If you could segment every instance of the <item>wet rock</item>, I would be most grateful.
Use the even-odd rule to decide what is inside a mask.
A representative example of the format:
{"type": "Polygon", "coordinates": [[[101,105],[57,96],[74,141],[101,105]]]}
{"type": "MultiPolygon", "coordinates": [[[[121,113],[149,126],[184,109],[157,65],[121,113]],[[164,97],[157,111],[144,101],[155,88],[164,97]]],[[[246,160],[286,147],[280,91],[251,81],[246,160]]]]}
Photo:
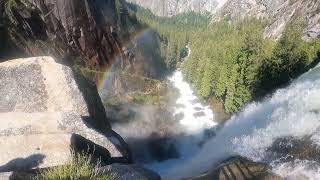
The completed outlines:
{"type": "Polygon", "coordinates": [[[202,109],[204,108],[198,107],[193,108],[197,111],[201,111],[205,109],[202,109]]]}
{"type": "Polygon", "coordinates": [[[282,178],[270,172],[270,168],[266,164],[254,162],[248,159],[241,157],[234,157],[229,159],[228,159],[219,164],[218,166],[207,172],[197,177],[186,178],[186,180],[227,180],[231,179],[238,180],[249,179],[270,180],[282,180],[282,178]]]}
{"type": "Polygon", "coordinates": [[[310,137],[305,136],[307,137],[300,138],[290,137],[284,137],[276,139],[273,143],[271,147],[267,149],[267,155],[266,159],[270,160],[271,159],[277,160],[280,162],[288,162],[293,161],[297,159],[302,160],[307,160],[320,162],[320,149],[316,146],[318,145],[314,144],[310,138],[310,137]]]}
{"type": "Polygon", "coordinates": [[[195,118],[205,116],[205,114],[202,110],[201,112],[197,112],[192,115],[195,117],[195,118]]]}
{"type": "Polygon", "coordinates": [[[191,103],[193,105],[200,103],[201,103],[201,100],[199,99],[194,99],[196,100],[192,100],[191,103]]]}
{"type": "Polygon", "coordinates": [[[70,156],[70,147],[90,147],[102,150],[99,156],[103,157],[108,163],[115,161],[128,161],[130,158],[126,143],[122,139],[121,137],[112,130],[106,116],[105,111],[95,85],[91,82],[73,73],[69,67],[57,63],[50,57],[36,57],[32,58],[20,59],[5,62],[0,64],[0,120],[1,124],[0,129],[0,171],[6,171],[14,169],[22,169],[38,167],[49,167],[65,163],[70,156]]]}
{"type": "Polygon", "coordinates": [[[181,113],[175,115],[175,117],[174,117],[176,121],[179,121],[183,119],[184,117],[184,113],[181,112],[181,113]]]}

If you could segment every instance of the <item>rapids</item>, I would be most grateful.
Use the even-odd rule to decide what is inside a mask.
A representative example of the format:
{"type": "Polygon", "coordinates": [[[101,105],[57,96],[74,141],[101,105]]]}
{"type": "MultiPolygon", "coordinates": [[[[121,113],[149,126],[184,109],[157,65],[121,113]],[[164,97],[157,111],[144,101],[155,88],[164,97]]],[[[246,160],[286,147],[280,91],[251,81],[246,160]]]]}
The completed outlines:
{"type": "Polygon", "coordinates": [[[207,106],[203,105],[195,95],[189,84],[183,80],[183,76],[181,71],[177,70],[169,79],[170,81],[174,86],[174,87],[178,89],[180,95],[176,102],[176,104],[181,106],[179,106],[175,107],[174,114],[177,115],[183,113],[183,118],[178,122],[181,124],[186,127],[187,132],[194,133],[198,133],[202,131],[207,128],[211,128],[217,124],[213,121],[214,115],[212,111],[209,106],[207,106]],[[200,113],[201,116],[197,116],[196,113],[200,113]]]}
{"type": "Polygon", "coordinates": [[[320,146],[320,134],[319,130],[320,124],[320,66],[317,66],[294,81],[287,87],[276,91],[271,97],[266,97],[262,102],[254,102],[246,106],[239,114],[235,115],[229,120],[216,132],[216,136],[209,140],[196,155],[186,160],[175,167],[166,174],[162,174],[164,179],[178,179],[184,177],[192,176],[203,172],[209,169],[215,164],[222,160],[231,156],[238,155],[249,158],[255,161],[261,161],[268,162],[272,167],[274,172],[282,176],[294,179],[302,175],[311,179],[320,179],[320,168],[319,164],[312,161],[304,161],[296,160],[292,162],[280,163],[273,159],[266,159],[267,150],[277,138],[290,136],[297,137],[311,136],[312,142],[320,146]]]}
{"type": "MultiPolygon", "coordinates": [[[[233,156],[238,155],[257,161],[262,161],[269,164],[272,168],[273,172],[289,179],[298,179],[302,176],[312,179],[320,179],[320,167],[319,162],[308,160],[294,160],[290,162],[282,162],[276,159],[269,158],[267,151],[278,138],[289,137],[302,138],[306,136],[310,137],[313,144],[320,149],[320,64],[293,81],[286,88],[279,89],[269,96],[259,102],[253,102],[244,107],[241,112],[233,116],[224,124],[217,125],[214,121],[214,112],[208,106],[201,103],[188,83],[184,81],[182,72],[178,68],[167,80],[178,90],[180,95],[171,110],[178,117],[175,122],[178,126],[171,127],[169,122],[164,118],[162,123],[167,124],[173,136],[172,138],[176,148],[179,153],[179,157],[167,159],[163,161],[159,161],[152,159],[145,162],[137,162],[159,173],[163,179],[174,180],[198,175],[210,169],[221,161],[233,156]],[[215,129],[214,136],[207,137],[206,133],[208,129],[215,129]]],[[[160,130],[157,123],[153,121],[154,112],[145,106],[142,111],[145,117],[125,126],[122,124],[114,125],[113,128],[126,139],[130,138],[141,139],[142,141],[153,132],[157,132],[160,130]]],[[[143,147],[141,153],[146,154],[143,147]]],[[[140,146],[133,142],[133,146],[140,146]]],[[[189,48],[189,56],[191,52],[189,48]]]]}

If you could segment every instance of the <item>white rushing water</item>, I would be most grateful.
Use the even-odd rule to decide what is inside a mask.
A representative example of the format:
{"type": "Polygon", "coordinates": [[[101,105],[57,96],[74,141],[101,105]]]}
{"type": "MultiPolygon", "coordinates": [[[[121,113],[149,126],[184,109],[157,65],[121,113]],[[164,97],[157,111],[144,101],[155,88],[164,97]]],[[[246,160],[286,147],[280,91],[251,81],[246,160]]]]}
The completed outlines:
{"type": "MultiPolygon", "coordinates": [[[[303,137],[309,134],[314,144],[320,145],[320,132],[318,131],[320,127],[320,67],[318,66],[303,75],[286,88],[277,90],[270,98],[267,98],[261,102],[253,103],[244,108],[242,112],[234,116],[217,132],[215,137],[209,140],[202,148],[192,159],[188,159],[181,163],[164,176],[164,179],[179,179],[182,177],[192,176],[203,172],[207,170],[219,161],[234,155],[240,155],[256,161],[262,160],[266,158],[266,150],[277,138],[290,136],[295,137],[303,137]]],[[[292,178],[302,175],[311,179],[320,179],[320,167],[313,162],[309,161],[295,161],[293,162],[280,164],[270,163],[273,167],[273,171],[282,176],[292,178]]]]}
{"type": "MultiPolygon", "coordinates": [[[[177,142],[177,149],[180,155],[179,159],[173,159],[162,162],[156,162],[151,164],[147,164],[146,166],[156,171],[162,175],[166,174],[174,168],[182,165],[186,161],[196,155],[202,148],[198,145],[202,143],[205,138],[205,131],[212,128],[218,124],[214,120],[214,113],[208,105],[204,105],[200,100],[195,94],[191,87],[184,79],[182,73],[180,69],[177,69],[168,79],[171,84],[178,90],[179,96],[175,103],[174,112],[174,116],[182,116],[178,119],[181,129],[179,130],[180,132],[182,128],[183,135],[176,138],[177,142]]],[[[191,52],[190,48],[187,46],[188,50],[188,58],[191,52]]],[[[171,177],[166,179],[172,179],[171,177]]]]}
{"type": "Polygon", "coordinates": [[[180,95],[176,102],[177,106],[174,115],[183,114],[183,118],[179,122],[186,128],[187,132],[193,134],[201,132],[205,129],[210,128],[217,124],[213,121],[214,115],[212,111],[209,106],[203,105],[196,96],[188,83],[184,81],[182,73],[180,70],[177,70],[169,79],[172,84],[178,89],[180,95]]]}

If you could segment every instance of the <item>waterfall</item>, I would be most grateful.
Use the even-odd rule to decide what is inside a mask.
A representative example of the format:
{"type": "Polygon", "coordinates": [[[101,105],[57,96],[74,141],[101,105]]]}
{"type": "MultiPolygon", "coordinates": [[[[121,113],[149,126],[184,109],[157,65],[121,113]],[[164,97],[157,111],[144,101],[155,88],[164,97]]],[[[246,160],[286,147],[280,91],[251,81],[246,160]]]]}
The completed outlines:
{"type": "Polygon", "coordinates": [[[179,152],[180,156],[178,159],[172,159],[162,162],[157,162],[145,165],[150,168],[156,171],[162,175],[166,173],[177,166],[180,166],[187,159],[197,154],[201,149],[199,144],[205,139],[205,134],[206,130],[210,129],[216,126],[217,122],[214,122],[214,114],[210,107],[201,103],[190,86],[183,78],[182,72],[179,69],[174,72],[172,76],[168,78],[172,84],[179,92],[179,97],[176,102],[176,106],[174,108],[174,115],[178,116],[180,115],[183,117],[178,120],[180,125],[183,130],[183,135],[176,139],[177,141],[177,148],[179,152]]]}
{"type": "Polygon", "coordinates": [[[164,179],[178,179],[182,177],[186,177],[201,173],[211,168],[216,163],[231,156],[238,155],[249,158],[255,161],[267,160],[272,167],[274,172],[285,177],[294,177],[300,175],[313,179],[320,179],[320,169],[319,164],[307,160],[301,161],[297,160],[289,163],[278,163],[272,159],[267,159],[267,150],[277,138],[292,136],[298,138],[307,136],[311,137],[312,143],[320,146],[320,134],[319,130],[320,124],[320,67],[317,66],[294,81],[288,87],[278,90],[270,97],[260,102],[254,102],[246,106],[239,114],[235,115],[220,129],[216,132],[216,136],[208,141],[194,157],[187,159],[182,163],[174,168],[167,174],[163,175],[164,179]]]}

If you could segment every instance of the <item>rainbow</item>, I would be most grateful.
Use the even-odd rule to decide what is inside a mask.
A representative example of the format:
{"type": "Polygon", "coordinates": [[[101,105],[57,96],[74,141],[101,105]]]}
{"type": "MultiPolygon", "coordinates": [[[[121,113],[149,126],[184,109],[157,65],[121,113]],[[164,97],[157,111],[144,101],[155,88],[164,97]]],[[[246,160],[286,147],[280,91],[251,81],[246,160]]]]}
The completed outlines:
{"type": "MultiPolygon", "coordinates": [[[[112,84],[111,79],[112,81],[112,76],[113,72],[111,70],[113,67],[119,63],[119,61],[124,61],[125,59],[123,56],[122,52],[116,54],[114,54],[112,59],[111,61],[112,63],[105,66],[101,68],[98,74],[97,81],[96,83],[99,91],[106,88],[107,87],[112,84]]],[[[129,38],[129,40],[125,41],[122,46],[125,47],[127,46],[138,39],[143,33],[151,29],[149,28],[142,28],[142,29],[138,31],[129,38]]]]}

